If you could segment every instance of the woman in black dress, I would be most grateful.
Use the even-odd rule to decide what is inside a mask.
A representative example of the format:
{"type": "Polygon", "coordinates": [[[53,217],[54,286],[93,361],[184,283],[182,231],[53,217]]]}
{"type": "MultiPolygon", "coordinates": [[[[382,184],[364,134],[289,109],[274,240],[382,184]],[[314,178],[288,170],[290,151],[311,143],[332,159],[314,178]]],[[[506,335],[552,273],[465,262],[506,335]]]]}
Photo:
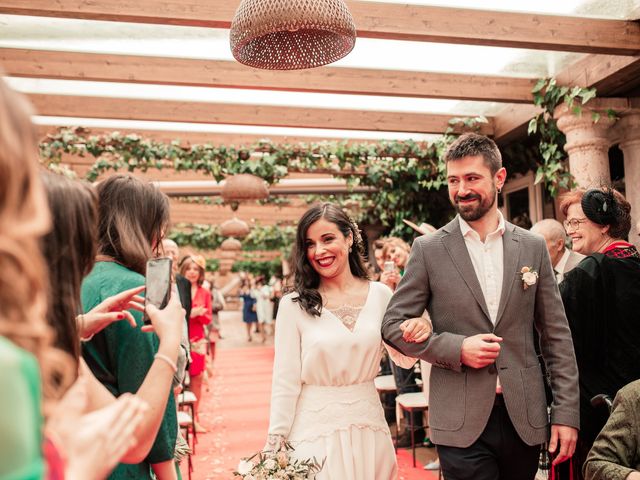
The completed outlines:
{"type": "Polygon", "coordinates": [[[591,406],[590,399],[597,394],[605,394],[613,398],[619,389],[640,377],[640,316],[637,311],[640,304],[640,256],[636,247],[626,241],[631,227],[630,205],[619,191],[606,188],[588,190],[577,190],[565,195],[561,202],[561,209],[567,218],[564,223],[568,235],[572,238],[574,250],[588,256],[574,269],[567,274],[559,287],[572,333],[580,379],[580,404],[581,426],[574,462],[574,479],[581,479],[584,460],[596,437],[606,422],[608,415],[607,409],[600,410],[591,406]]]}

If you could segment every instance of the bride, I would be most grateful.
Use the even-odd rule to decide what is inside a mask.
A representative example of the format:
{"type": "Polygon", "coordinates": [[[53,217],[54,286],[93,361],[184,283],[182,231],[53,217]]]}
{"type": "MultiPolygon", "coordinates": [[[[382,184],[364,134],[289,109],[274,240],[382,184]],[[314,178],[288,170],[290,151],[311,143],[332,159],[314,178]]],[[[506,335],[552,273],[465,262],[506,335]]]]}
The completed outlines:
{"type": "MultiPolygon", "coordinates": [[[[294,447],[293,458],[325,460],[324,468],[316,476],[316,480],[388,480],[397,478],[397,464],[392,440],[373,381],[378,372],[382,352],[381,321],[392,292],[384,284],[369,281],[361,252],[362,241],[357,227],[339,207],[327,203],[310,208],[302,217],[297,227],[294,291],[282,298],[276,321],[275,353],[269,433],[266,449],[277,450],[285,440],[294,447]]],[[[421,342],[429,338],[430,326],[424,318],[408,320],[400,326],[407,341],[421,342]]],[[[416,360],[405,356],[385,345],[395,363],[406,368],[414,364],[416,360]]]]}

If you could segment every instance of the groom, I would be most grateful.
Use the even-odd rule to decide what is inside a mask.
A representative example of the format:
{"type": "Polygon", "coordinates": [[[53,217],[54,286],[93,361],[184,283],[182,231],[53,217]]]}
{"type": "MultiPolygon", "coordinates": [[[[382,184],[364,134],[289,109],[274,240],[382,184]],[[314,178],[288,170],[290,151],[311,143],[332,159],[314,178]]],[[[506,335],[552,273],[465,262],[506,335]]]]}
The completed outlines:
{"type": "MultiPolygon", "coordinates": [[[[497,206],[497,196],[507,177],[499,150],[491,139],[477,134],[464,134],[451,145],[445,156],[449,197],[459,215],[439,231],[415,240],[405,273],[389,305],[382,324],[382,336],[388,344],[406,354],[431,362],[429,410],[431,438],[437,446],[445,480],[533,480],[537,469],[540,445],[549,439],[549,426],[543,379],[533,340],[534,327],[539,333],[542,353],[550,376],[552,392],[550,452],[557,453],[554,463],[560,463],[573,455],[579,424],[579,399],[578,374],[571,336],[544,240],[505,221],[497,206]],[[433,334],[424,344],[404,342],[399,326],[404,320],[421,316],[426,307],[433,323],[433,334]]],[[[405,338],[411,338],[411,332],[403,332],[405,338]]]]}

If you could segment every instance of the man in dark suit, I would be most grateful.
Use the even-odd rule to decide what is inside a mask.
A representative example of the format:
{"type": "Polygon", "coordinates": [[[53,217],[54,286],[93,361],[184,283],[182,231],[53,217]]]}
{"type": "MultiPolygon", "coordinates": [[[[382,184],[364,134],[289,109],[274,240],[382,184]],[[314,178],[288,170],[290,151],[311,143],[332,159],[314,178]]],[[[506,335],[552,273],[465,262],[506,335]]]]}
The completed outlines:
{"type": "Polygon", "coordinates": [[[545,219],[538,222],[531,228],[531,232],[541,235],[545,240],[558,285],[562,281],[565,275],[579,264],[585,256],[579,253],[566,248],[566,232],[562,224],[558,221],[554,219],[545,219]]]}
{"type": "Polygon", "coordinates": [[[562,462],[573,454],[579,425],[579,402],[578,375],[571,335],[545,244],[542,238],[505,221],[497,207],[497,196],[507,177],[497,145],[489,138],[475,134],[465,134],[451,145],[446,155],[449,196],[458,213],[455,219],[436,232],[415,240],[405,273],[389,305],[383,321],[382,334],[386,342],[403,353],[432,363],[429,400],[431,438],[437,446],[444,475],[447,480],[532,480],[536,472],[541,444],[551,437],[549,451],[557,453],[554,463],[562,462]],[[407,343],[399,327],[405,320],[421,316],[426,307],[433,323],[433,335],[423,344],[407,343]],[[550,433],[543,378],[534,346],[533,327],[540,333],[542,353],[550,374],[554,400],[551,409],[551,429],[550,433]]]}

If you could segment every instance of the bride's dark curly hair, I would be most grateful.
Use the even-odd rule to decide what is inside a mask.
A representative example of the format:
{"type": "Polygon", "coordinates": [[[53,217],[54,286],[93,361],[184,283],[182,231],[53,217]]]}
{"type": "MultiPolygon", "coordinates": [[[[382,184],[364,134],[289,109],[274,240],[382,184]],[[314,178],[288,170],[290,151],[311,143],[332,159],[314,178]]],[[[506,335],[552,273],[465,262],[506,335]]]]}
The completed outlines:
{"type": "Polygon", "coordinates": [[[322,307],[322,298],[318,290],[320,282],[320,276],[307,259],[306,247],[307,230],[318,220],[323,219],[335,224],[346,239],[351,234],[353,238],[353,246],[348,256],[350,271],[356,278],[369,279],[363,256],[364,248],[361,235],[357,226],[341,208],[331,203],[322,203],[309,209],[302,217],[298,224],[293,259],[294,286],[292,290],[299,295],[292,300],[299,303],[302,309],[312,316],[320,316],[322,307]]]}

